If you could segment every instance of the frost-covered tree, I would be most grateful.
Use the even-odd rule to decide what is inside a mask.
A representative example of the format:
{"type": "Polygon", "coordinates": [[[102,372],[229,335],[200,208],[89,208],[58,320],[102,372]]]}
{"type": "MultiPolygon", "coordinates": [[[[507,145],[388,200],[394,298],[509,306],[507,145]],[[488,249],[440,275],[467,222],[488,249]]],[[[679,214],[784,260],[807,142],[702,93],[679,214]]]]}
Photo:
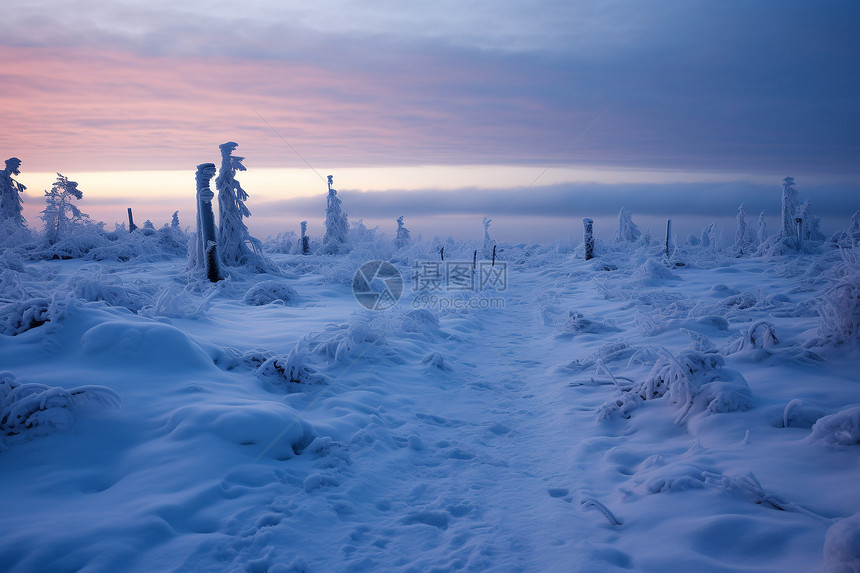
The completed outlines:
{"type": "Polygon", "coordinates": [[[816,216],[812,210],[811,201],[808,199],[799,207],[797,217],[801,218],[801,235],[803,241],[822,241],[826,238],[820,229],[820,217],[816,216]]]}
{"type": "Polygon", "coordinates": [[[238,144],[233,141],[219,145],[222,160],[216,181],[216,188],[218,192],[219,218],[219,226],[217,234],[218,254],[221,261],[225,266],[252,266],[262,272],[279,272],[276,265],[262,256],[262,245],[259,240],[251,236],[242,219],[251,215],[245,204],[248,196],[235,176],[236,172],[246,170],[243,164],[244,157],[234,156],[232,154],[238,144]]]}
{"type": "Polygon", "coordinates": [[[619,213],[618,220],[618,229],[617,242],[635,242],[640,238],[641,232],[636,224],[632,220],[632,216],[631,212],[622,207],[619,213]]]}
{"type": "Polygon", "coordinates": [[[300,247],[300,251],[303,255],[307,255],[310,251],[309,238],[307,234],[307,221],[301,221],[300,225],[301,229],[300,247]]]}
{"type": "Polygon", "coordinates": [[[792,239],[796,242],[798,238],[796,221],[799,205],[797,191],[794,186],[794,177],[788,176],[783,179],[782,192],[781,217],[781,228],[779,234],[780,239],[792,239]]]}
{"type": "Polygon", "coordinates": [[[78,183],[71,180],[57,172],[58,179],[52,186],[51,191],[45,191],[46,206],[42,213],[41,218],[45,225],[45,234],[50,244],[53,244],[59,240],[70,236],[76,228],[85,227],[91,223],[88,215],[82,212],[72,201],[82,199],[82,192],[78,188],[78,183]]]}
{"type": "Polygon", "coordinates": [[[711,251],[715,251],[718,245],[717,242],[717,223],[715,222],[704,227],[701,233],[700,244],[703,247],[711,251]]]}
{"type": "Polygon", "coordinates": [[[482,219],[483,229],[483,243],[482,252],[485,259],[490,259],[492,256],[493,250],[495,243],[491,238],[489,234],[489,227],[493,220],[493,219],[485,217],[482,219]]]}
{"type": "Polygon", "coordinates": [[[0,173],[0,220],[13,228],[16,227],[23,228],[27,225],[22,214],[23,207],[20,194],[27,188],[12,178],[12,175],[20,175],[20,170],[21,160],[15,157],[13,157],[5,161],[5,168],[0,173]]]}
{"type": "Polygon", "coordinates": [[[181,230],[180,225],[180,223],[178,215],[179,211],[175,211],[172,216],[170,227],[172,229],[177,231],[181,230]]]}
{"type": "Polygon", "coordinates": [[[755,235],[748,226],[746,220],[746,215],[743,202],[738,208],[737,219],[737,227],[735,241],[732,247],[732,252],[733,256],[738,257],[749,254],[754,251],[756,244],[755,235]]]}
{"type": "Polygon", "coordinates": [[[405,227],[403,222],[404,216],[401,216],[396,220],[397,224],[396,236],[394,241],[395,247],[399,249],[408,247],[411,243],[410,231],[405,227]]]}
{"type": "Polygon", "coordinates": [[[343,209],[341,199],[337,197],[337,191],[332,187],[333,181],[333,176],[329,175],[327,179],[328,187],[328,191],[325,224],[326,230],[323,240],[323,248],[326,253],[333,254],[346,250],[348,244],[349,230],[349,226],[347,214],[343,209]]]}
{"type": "Polygon", "coordinates": [[[766,211],[762,210],[759,215],[758,226],[758,234],[757,236],[759,244],[763,244],[768,238],[767,233],[767,227],[765,217],[766,211]]]}

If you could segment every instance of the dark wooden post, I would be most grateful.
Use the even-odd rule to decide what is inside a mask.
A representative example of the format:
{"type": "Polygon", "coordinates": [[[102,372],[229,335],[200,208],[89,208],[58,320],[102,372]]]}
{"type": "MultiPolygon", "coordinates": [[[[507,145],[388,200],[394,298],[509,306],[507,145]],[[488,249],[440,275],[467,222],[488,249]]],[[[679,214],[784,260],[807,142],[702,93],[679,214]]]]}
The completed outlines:
{"type": "Polygon", "coordinates": [[[584,230],[585,254],[585,259],[586,261],[594,258],[594,248],[593,225],[593,220],[590,218],[583,218],[584,230]]]}
{"type": "Polygon", "coordinates": [[[137,227],[134,223],[133,221],[132,208],[130,207],[126,210],[128,211],[129,227],[129,232],[132,232],[137,229],[137,227]]]}
{"type": "Polygon", "coordinates": [[[671,227],[671,219],[667,219],[666,237],[665,244],[665,256],[668,258],[670,255],[670,249],[671,227]]]}

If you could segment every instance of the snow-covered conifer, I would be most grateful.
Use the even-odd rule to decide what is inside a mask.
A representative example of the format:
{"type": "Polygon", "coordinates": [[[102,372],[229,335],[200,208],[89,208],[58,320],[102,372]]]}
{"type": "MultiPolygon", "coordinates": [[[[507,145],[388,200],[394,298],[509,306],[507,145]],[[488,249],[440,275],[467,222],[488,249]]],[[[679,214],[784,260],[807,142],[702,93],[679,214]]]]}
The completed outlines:
{"type": "Polygon", "coordinates": [[[410,231],[405,227],[403,221],[404,217],[400,216],[397,220],[397,229],[394,244],[397,249],[408,247],[411,243],[410,231]]]}
{"type": "Polygon", "coordinates": [[[20,175],[20,170],[21,160],[15,157],[13,157],[5,161],[5,168],[0,173],[0,221],[22,228],[27,225],[22,215],[23,206],[20,194],[27,188],[12,178],[12,175],[20,175]]]}
{"type": "Polygon", "coordinates": [[[326,230],[323,241],[323,247],[325,252],[331,254],[342,252],[347,248],[349,232],[349,225],[347,215],[343,209],[341,199],[337,197],[337,191],[332,187],[333,181],[333,175],[328,175],[328,191],[325,224],[326,230]]]}
{"type": "Polygon", "coordinates": [[[746,220],[746,215],[743,202],[738,208],[737,219],[737,227],[735,241],[732,247],[732,254],[736,257],[740,257],[750,252],[753,246],[750,240],[750,232],[746,220]]]}
{"type": "Polygon", "coordinates": [[[484,217],[482,221],[484,233],[483,234],[483,241],[482,254],[485,259],[490,259],[492,256],[493,249],[495,242],[491,238],[489,234],[489,227],[492,222],[491,218],[484,217]]]}
{"type": "Polygon", "coordinates": [[[758,229],[758,233],[757,237],[760,244],[764,243],[768,239],[767,232],[767,227],[765,217],[766,210],[762,210],[759,215],[758,229]]]}
{"type": "Polygon", "coordinates": [[[78,200],[82,198],[82,192],[78,188],[78,183],[71,180],[57,172],[58,179],[52,186],[51,191],[45,191],[46,206],[41,217],[45,225],[45,234],[48,240],[52,244],[61,239],[70,236],[76,227],[82,227],[90,223],[89,216],[81,211],[72,201],[74,199],[78,200]]]}
{"type": "Polygon", "coordinates": [[[634,242],[640,238],[641,232],[636,224],[632,220],[632,216],[631,212],[622,207],[619,213],[618,222],[619,220],[617,241],[622,242],[634,242]]]}
{"type": "Polygon", "coordinates": [[[172,216],[170,227],[172,229],[176,230],[180,230],[180,224],[178,215],[179,211],[175,211],[172,216]]]}
{"type": "Polygon", "coordinates": [[[234,142],[227,142],[220,145],[222,160],[216,181],[216,188],[218,192],[219,218],[219,226],[217,234],[218,254],[221,262],[227,266],[251,266],[262,272],[279,273],[277,266],[262,255],[262,242],[251,236],[242,218],[252,215],[245,205],[248,195],[235,178],[236,171],[246,171],[243,163],[244,157],[234,156],[232,154],[238,144],[234,142]]]}
{"type": "Polygon", "coordinates": [[[788,176],[783,179],[782,192],[781,217],[781,228],[779,233],[780,239],[792,239],[796,242],[798,237],[797,232],[797,225],[795,220],[799,206],[797,192],[795,188],[794,177],[788,176]]]}

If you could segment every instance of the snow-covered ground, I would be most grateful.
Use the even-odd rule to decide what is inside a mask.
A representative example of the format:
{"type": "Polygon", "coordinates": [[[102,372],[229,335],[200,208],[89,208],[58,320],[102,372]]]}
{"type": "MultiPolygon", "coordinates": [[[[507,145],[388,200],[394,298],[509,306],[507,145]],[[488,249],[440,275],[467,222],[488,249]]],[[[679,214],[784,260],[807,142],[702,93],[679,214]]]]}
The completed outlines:
{"type": "MultiPolygon", "coordinates": [[[[657,247],[601,244],[596,259],[584,262],[581,251],[557,245],[507,245],[498,253],[507,288],[415,292],[422,263],[439,260],[437,248],[419,244],[389,257],[406,280],[402,299],[392,309],[365,310],[352,295],[353,273],[373,255],[357,249],[348,255],[275,255],[285,276],[239,275],[214,286],[186,279],[184,259],[118,262],[0,259],[5,334],[0,335],[3,446],[0,455],[0,569],[7,571],[832,571],[860,571],[860,397],[856,255],[828,247],[814,254],[739,259],[692,247],[664,262],[657,247]],[[265,280],[292,287],[298,296],[266,304],[253,293],[265,280]]],[[[445,244],[447,262],[472,262],[472,245],[445,244]]]]}

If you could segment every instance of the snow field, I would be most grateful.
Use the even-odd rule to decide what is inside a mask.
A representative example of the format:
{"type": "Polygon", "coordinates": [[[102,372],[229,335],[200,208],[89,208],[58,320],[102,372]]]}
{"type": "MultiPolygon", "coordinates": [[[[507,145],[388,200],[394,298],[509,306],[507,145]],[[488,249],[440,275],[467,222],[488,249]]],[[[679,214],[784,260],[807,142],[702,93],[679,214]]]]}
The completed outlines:
{"type": "MultiPolygon", "coordinates": [[[[65,388],[102,387],[120,398],[82,408],[59,404],[71,422],[42,435],[28,430],[5,436],[0,481],[4,507],[15,522],[0,539],[0,562],[6,570],[392,571],[851,571],[857,560],[858,403],[856,345],[822,337],[818,307],[840,255],[732,259],[709,253],[684,253],[684,266],[666,266],[646,253],[601,246],[593,262],[557,246],[508,246],[500,253],[509,266],[503,308],[444,311],[411,308],[408,279],[404,299],[391,311],[371,312],[357,305],[348,287],[363,254],[332,257],[277,255],[287,278],[236,276],[215,286],[180,281],[183,260],[123,264],[44,261],[2,271],[21,293],[57,300],[49,321],[0,340],[0,365],[18,382],[65,388]],[[637,398],[647,380],[658,392],[637,398]]],[[[411,261],[438,251],[413,252],[397,264],[408,278],[411,261]]],[[[458,244],[445,247],[456,261],[458,244]]]]}

